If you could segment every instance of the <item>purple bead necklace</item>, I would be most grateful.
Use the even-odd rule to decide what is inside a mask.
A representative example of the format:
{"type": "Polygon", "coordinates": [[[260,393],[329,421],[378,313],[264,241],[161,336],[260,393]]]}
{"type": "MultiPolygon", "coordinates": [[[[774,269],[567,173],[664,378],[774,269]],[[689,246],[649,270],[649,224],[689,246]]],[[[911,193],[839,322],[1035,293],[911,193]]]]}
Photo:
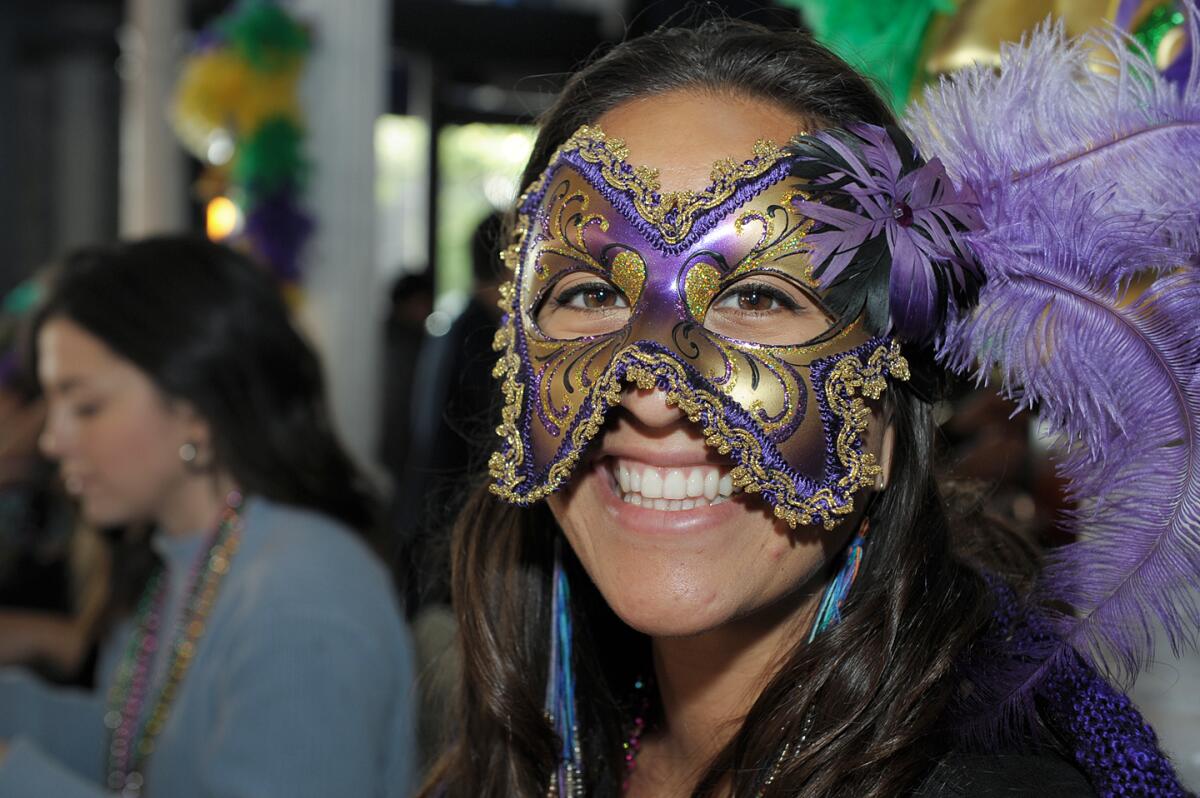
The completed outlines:
{"type": "Polygon", "coordinates": [[[626,770],[621,789],[622,795],[627,793],[632,775],[636,767],[636,762],[640,747],[641,739],[646,723],[645,719],[649,705],[649,700],[645,686],[645,682],[642,678],[638,678],[634,685],[638,698],[639,707],[634,717],[630,731],[626,740],[623,744],[623,754],[626,770]]]}
{"type": "Polygon", "coordinates": [[[195,561],[190,572],[183,611],[163,683],[144,723],[142,719],[150,691],[150,677],[159,643],[167,592],[167,580],[161,568],[152,576],[139,601],[131,637],[108,695],[108,708],[103,721],[110,732],[107,774],[107,786],[125,798],[135,798],[142,793],[144,763],[152,752],[183,678],[195,654],[198,641],[202,636],[220,584],[240,543],[242,526],[238,511],[242,502],[241,494],[234,490],[227,496],[226,507],[203,552],[195,561]]]}

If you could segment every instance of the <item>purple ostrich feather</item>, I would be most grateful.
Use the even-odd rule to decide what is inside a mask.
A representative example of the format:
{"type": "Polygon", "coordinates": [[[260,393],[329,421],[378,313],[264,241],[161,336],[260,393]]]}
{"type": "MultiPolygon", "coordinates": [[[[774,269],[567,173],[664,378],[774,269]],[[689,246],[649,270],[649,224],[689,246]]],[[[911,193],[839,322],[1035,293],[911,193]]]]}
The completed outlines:
{"type": "MultiPolygon", "coordinates": [[[[1034,406],[1061,444],[1057,464],[1077,508],[1063,521],[1078,541],[1053,553],[1036,596],[1043,605],[1073,608],[1050,618],[1057,641],[1007,683],[999,697],[1011,710],[1028,704],[1039,683],[1079,653],[1119,681],[1131,678],[1153,653],[1152,627],[1163,626],[1174,648],[1194,643],[1200,612],[1189,589],[1200,573],[1200,223],[1200,61],[1193,57],[1181,85],[1163,78],[1120,32],[1110,29],[1070,42],[1059,25],[1044,24],[1019,44],[1004,48],[1000,72],[984,66],[970,68],[930,89],[909,114],[908,127],[924,153],[940,155],[950,174],[978,197],[984,230],[967,236],[987,275],[976,308],[953,314],[938,353],[952,369],[974,372],[981,383],[999,372],[1002,391],[1024,406],[1034,406]],[[1088,67],[1100,52],[1110,69],[1088,67]]],[[[1190,34],[1196,40],[1196,9],[1188,2],[1190,34]]]]}
{"type": "Polygon", "coordinates": [[[973,197],[955,187],[938,159],[922,162],[909,139],[897,129],[861,124],[800,137],[791,143],[794,154],[793,176],[801,177],[814,199],[793,201],[796,209],[819,223],[806,237],[816,276],[824,288],[835,282],[855,260],[863,262],[872,242],[884,237],[888,254],[888,331],[908,340],[927,340],[942,326],[950,301],[973,293],[981,277],[961,234],[979,226],[979,215],[973,197]],[[822,200],[831,193],[852,199],[850,210],[822,200]]]}

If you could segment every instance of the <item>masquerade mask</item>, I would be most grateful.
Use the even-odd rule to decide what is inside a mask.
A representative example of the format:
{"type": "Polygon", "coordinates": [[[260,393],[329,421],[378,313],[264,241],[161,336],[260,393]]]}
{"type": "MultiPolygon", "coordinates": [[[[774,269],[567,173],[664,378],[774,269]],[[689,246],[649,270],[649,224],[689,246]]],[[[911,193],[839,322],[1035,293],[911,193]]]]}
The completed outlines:
{"type": "Polygon", "coordinates": [[[503,257],[515,274],[501,301],[507,313],[495,345],[505,351],[494,373],[503,379],[502,447],[490,460],[494,492],[512,503],[529,504],[562,487],[627,383],[658,390],[702,429],[707,444],[734,459],[733,484],[761,495],[790,526],[821,521],[827,528],[853,509],[853,494],[880,473],[873,454],[862,451],[870,411],[863,398],[878,399],[889,377],[908,379],[908,367],[895,342],[871,336],[860,318],[836,318],[826,308],[813,274],[805,238],[814,221],[798,213],[793,203],[809,199],[790,178],[791,160],[783,149],[760,141],[750,161],[714,164],[711,183],[704,191],[660,193],[654,171],[628,165],[623,144],[585,126],[558,150],[546,171],[521,198],[514,241],[503,257]]]}

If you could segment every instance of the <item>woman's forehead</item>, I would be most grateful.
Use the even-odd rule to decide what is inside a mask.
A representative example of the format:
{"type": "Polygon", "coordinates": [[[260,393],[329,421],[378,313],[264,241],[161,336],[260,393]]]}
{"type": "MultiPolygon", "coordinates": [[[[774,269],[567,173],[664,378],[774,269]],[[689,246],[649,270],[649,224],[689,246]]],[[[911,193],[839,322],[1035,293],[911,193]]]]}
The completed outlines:
{"type": "Polygon", "coordinates": [[[657,170],[661,191],[701,190],[709,183],[713,164],[729,158],[739,162],[751,156],[756,141],[764,139],[784,143],[803,130],[805,120],[782,106],[756,98],[696,90],[678,90],[624,102],[602,115],[595,123],[608,135],[623,141],[628,150],[627,162],[657,170]]]}

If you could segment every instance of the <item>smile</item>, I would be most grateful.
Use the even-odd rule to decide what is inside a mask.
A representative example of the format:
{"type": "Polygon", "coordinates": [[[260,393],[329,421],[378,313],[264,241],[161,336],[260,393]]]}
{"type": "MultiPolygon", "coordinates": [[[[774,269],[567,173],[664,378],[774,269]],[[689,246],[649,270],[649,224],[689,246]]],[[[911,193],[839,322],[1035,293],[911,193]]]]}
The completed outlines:
{"type": "Polygon", "coordinates": [[[699,465],[684,467],[658,467],[623,458],[612,458],[607,465],[614,489],[623,502],[650,509],[670,511],[684,511],[723,503],[739,490],[733,486],[729,469],[711,465],[699,465]]]}

